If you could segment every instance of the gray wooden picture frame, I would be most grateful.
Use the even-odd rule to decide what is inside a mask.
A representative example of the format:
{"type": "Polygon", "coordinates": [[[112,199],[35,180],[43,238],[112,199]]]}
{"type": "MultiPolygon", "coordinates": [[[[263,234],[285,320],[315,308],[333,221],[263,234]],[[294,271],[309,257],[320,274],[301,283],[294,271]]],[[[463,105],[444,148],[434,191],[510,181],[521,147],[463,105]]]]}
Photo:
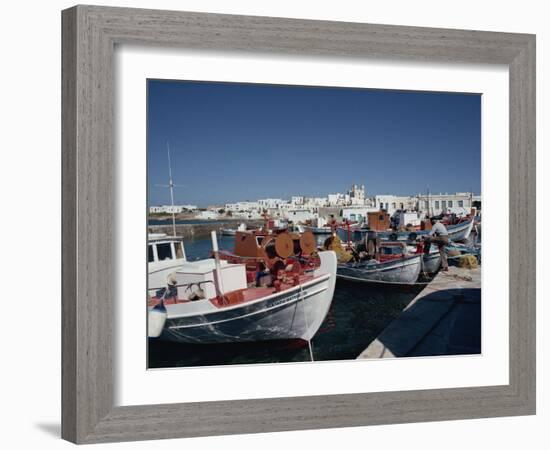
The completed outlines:
{"type": "Polygon", "coordinates": [[[62,12],[62,211],[62,438],[78,443],[87,443],[358,426],[381,424],[535,414],[535,35],[350,23],[88,6],[76,6],[62,12]],[[114,279],[113,244],[115,240],[113,218],[114,197],[113,166],[115,155],[113,132],[114,115],[113,56],[115,45],[125,43],[203,49],[362,58],[381,58],[508,65],[509,71],[509,113],[510,175],[509,384],[497,386],[247,400],[113,407],[113,329],[114,279]]]}

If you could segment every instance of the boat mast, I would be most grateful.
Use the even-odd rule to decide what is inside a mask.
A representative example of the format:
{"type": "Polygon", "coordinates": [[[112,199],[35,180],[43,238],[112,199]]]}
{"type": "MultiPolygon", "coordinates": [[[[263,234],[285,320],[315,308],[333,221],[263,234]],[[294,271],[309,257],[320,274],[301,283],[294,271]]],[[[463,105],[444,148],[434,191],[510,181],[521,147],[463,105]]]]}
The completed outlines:
{"type": "Polygon", "coordinates": [[[171,164],[171,159],[169,142],[167,140],[166,144],[167,148],[168,165],[169,181],[169,185],[156,185],[154,186],[168,188],[170,189],[170,194],[172,210],[172,220],[173,236],[176,237],[175,203],[174,202],[174,187],[184,187],[184,185],[178,185],[173,183],[171,164]]]}
{"type": "Polygon", "coordinates": [[[428,211],[428,216],[430,219],[431,215],[432,217],[431,210],[430,193],[429,186],[427,186],[427,193],[428,211]]]}
{"type": "Polygon", "coordinates": [[[168,160],[169,180],[169,184],[168,186],[170,190],[171,201],[172,211],[172,220],[173,232],[173,236],[176,237],[176,230],[175,215],[174,194],[173,190],[174,186],[172,176],[170,150],[169,142],[167,140],[167,150],[168,160]]]}

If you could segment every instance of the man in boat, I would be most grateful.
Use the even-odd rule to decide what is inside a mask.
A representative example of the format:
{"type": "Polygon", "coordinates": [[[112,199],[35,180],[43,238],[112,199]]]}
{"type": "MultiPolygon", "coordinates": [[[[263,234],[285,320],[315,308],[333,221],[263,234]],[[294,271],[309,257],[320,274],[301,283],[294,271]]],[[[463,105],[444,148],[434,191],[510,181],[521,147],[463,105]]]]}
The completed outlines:
{"type": "Polygon", "coordinates": [[[338,224],[334,216],[334,214],[331,214],[328,223],[329,227],[330,226],[332,234],[337,234],[338,224]]]}
{"type": "Polygon", "coordinates": [[[439,220],[433,218],[431,219],[432,227],[429,236],[425,239],[424,248],[424,252],[427,256],[430,251],[431,244],[437,245],[440,253],[442,270],[444,271],[448,271],[448,266],[447,257],[445,249],[445,246],[449,244],[449,237],[448,232],[444,224],[439,220]]]}

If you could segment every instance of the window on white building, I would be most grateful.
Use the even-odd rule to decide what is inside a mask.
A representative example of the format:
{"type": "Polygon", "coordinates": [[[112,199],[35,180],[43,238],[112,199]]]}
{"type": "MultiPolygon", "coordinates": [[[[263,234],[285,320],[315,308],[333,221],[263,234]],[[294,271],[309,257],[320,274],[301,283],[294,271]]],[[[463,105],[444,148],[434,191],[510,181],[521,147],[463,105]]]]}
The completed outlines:
{"type": "Polygon", "coordinates": [[[453,206],[453,201],[451,200],[449,200],[448,203],[449,208],[452,208],[453,206]]]}
{"type": "Polygon", "coordinates": [[[439,201],[435,201],[435,209],[439,209],[439,201]]]}
{"type": "Polygon", "coordinates": [[[458,204],[459,207],[463,207],[464,205],[463,206],[463,202],[464,201],[460,200],[459,199],[458,204]]]}

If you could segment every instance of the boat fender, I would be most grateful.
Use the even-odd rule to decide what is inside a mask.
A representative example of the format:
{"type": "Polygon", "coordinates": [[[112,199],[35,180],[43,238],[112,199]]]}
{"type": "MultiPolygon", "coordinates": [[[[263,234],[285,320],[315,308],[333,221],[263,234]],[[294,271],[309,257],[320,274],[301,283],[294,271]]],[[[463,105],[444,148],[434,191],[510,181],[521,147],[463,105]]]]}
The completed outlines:
{"type": "Polygon", "coordinates": [[[148,337],[152,338],[156,338],[161,335],[165,325],[167,317],[167,310],[162,299],[155,307],[148,311],[148,337]]]}
{"type": "Polygon", "coordinates": [[[205,293],[203,289],[201,288],[199,284],[191,283],[185,290],[190,292],[187,296],[188,300],[193,301],[200,300],[205,298],[205,293]]]}
{"type": "Polygon", "coordinates": [[[417,233],[413,232],[411,232],[408,237],[409,240],[411,241],[415,241],[417,238],[417,233]]]}
{"type": "Polygon", "coordinates": [[[397,233],[391,233],[389,236],[389,240],[392,241],[397,241],[398,237],[397,233]]]}

